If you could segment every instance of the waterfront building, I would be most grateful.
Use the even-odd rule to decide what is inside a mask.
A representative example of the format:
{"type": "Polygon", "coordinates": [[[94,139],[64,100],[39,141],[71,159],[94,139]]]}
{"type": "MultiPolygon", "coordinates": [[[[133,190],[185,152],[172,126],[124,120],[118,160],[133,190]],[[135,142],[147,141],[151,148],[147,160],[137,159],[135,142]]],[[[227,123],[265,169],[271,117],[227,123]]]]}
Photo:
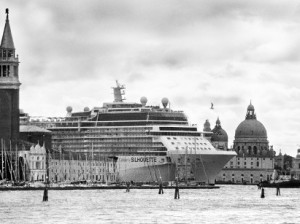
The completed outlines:
{"type": "Polygon", "coordinates": [[[300,180],[300,149],[298,149],[297,152],[297,154],[295,158],[293,158],[293,163],[291,171],[291,175],[295,178],[299,180],[300,180]]]}
{"type": "Polygon", "coordinates": [[[284,169],[284,162],[285,164],[284,156],[281,152],[281,149],[279,153],[275,158],[274,163],[274,168],[277,170],[279,170],[283,171],[284,169]]]}
{"type": "Polygon", "coordinates": [[[24,176],[25,176],[25,180],[30,181],[45,181],[47,176],[46,169],[46,152],[45,145],[41,146],[38,144],[34,145],[36,146],[32,145],[29,150],[25,150],[19,151],[19,157],[22,157],[24,162],[22,169],[20,169],[24,176]]]}
{"type": "Polygon", "coordinates": [[[257,120],[255,111],[254,106],[250,103],[247,109],[246,117],[244,121],[240,123],[236,129],[234,142],[233,149],[228,149],[234,151],[238,154],[229,161],[218,175],[216,181],[219,182],[244,183],[258,183],[261,181],[270,179],[272,175],[274,168],[274,161],[275,153],[272,146],[269,147],[266,129],[262,123],[257,120]]]}
{"type": "Polygon", "coordinates": [[[45,182],[48,175],[51,182],[91,181],[94,182],[96,181],[106,183],[116,182],[118,175],[117,166],[113,158],[101,158],[94,156],[92,158],[86,154],[58,152],[48,153],[51,151],[46,149],[45,144],[42,146],[38,143],[29,148],[24,146],[22,150],[18,151],[18,156],[20,161],[19,174],[19,180],[26,181],[37,182],[35,181],[45,182]]]}

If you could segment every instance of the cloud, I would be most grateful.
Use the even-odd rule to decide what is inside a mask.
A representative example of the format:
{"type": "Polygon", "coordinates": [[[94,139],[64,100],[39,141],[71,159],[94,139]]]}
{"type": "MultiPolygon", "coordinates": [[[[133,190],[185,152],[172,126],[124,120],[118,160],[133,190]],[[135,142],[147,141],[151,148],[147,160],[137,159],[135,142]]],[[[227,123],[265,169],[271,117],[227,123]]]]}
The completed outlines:
{"type": "Polygon", "coordinates": [[[173,109],[184,110],[192,122],[202,125],[207,118],[213,123],[219,115],[232,143],[235,128],[244,119],[247,107],[251,99],[257,110],[259,120],[267,127],[270,143],[292,153],[294,149],[290,142],[300,137],[297,131],[300,89],[299,38],[300,5],[297,0],[285,1],[281,0],[251,1],[220,0],[203,1],[189,0],[185,1],[175,0],[157,1],[125,0],[121,1],[103,0],[79,1],[63,0],[58,2],[30,0],[26,1],[16,0],[4,0],[4,4],[0,8],[0,26],[4,26],[5,15],[3,6],[10,7],[10,21],[17,53],[20,55],[21,106],[28,112],[35,115],[65,115],[65,107],[71,105],[76,110],[81,110],[86,106],[101,106],[103,102],[113,101],[111,87],[115,85],[115,79],[126,86],[126,101],[139,101],[141,96],[147,96],[149,105],[159,105],[162,97],[168,97],[173,109]],[[215,110],[209,110],[210,102],[214,102],[215,110]],[[290,138],[292,132],[295,136],[290,138]]]}

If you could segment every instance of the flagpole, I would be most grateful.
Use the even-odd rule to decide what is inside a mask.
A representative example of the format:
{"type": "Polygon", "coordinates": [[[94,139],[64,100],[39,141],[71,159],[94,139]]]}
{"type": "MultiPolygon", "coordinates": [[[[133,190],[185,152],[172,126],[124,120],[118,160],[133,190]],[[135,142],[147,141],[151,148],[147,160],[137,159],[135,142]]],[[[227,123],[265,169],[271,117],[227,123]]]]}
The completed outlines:
{"type": "Polygon", "coordinates": [[[18,181],[18,175],[19,177],[18,172],[18,153],[17,142],[16,145],[16,159],[15,163],[16,173],[16,181],[18,181]]]}
{"type": "Polygon", "coordinates": [[[10,141],[10,169],[11,177],[11,181],[13,181],[13,171],[12,160],[12,156],[11,143],[11,139],[10,141]]]}

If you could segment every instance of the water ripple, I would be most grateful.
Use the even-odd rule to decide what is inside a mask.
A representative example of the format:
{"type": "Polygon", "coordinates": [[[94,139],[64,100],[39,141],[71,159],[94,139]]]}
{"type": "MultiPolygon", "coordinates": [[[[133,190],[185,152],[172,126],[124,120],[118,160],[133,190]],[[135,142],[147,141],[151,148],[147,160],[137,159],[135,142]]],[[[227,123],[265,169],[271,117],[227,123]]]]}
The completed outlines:
{"type": "Polygon", "coordinates": [[[221,186],[220,189],[203,190],[191,189],[180,189],[180,200],[174,200],[174,190],[169,189],[165,190],[165,194],[159,195],[157,189],[141,190],[131,189],[131,192],[125,194],[124,190],[87,190],[59,191],[49,190],[49,202],[42,202],[43,191],[22,191],[0,192],[0,211],[1,223],[65,223],[69,224],[80,223],[262,223],[266,224],[271,223],[300,223],[300,217],[297,213],[300,209],[300,203],[298,203],[300,196],[299,189],[281,189],[281,196],[275,196],[275,189],[265,189],[265,199],[260,199],[260,191],[254,186],[221,186]]]}

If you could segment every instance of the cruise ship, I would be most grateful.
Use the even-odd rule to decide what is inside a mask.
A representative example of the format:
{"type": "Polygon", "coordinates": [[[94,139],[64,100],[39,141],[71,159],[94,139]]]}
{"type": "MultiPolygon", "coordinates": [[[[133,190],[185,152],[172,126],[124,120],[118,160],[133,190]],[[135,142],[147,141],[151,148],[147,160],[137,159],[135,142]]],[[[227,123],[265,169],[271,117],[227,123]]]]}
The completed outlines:
{"type": "Polygon", "coordinates": [[[118,181],[151,182],[166,181],[173,181],[177,179],[186,181],[191,180],[204,183],[214,183],[215,177],[224,166],[237,153],[230,151],[224,151],[215,149],[212,145],[209,140],[204,137],[204,133],[197,130],[197,127],[189,124],[187,117],[183,111],[175,111],[171,109],[167,98],[162,99],[162,107],[158,106],[151,106],[147,105],[147,97],[140,98],[140,103],[132,103],[124,101],[125,87],[117,82],[116,87],[113,87],[114,97],[114,102],[103,103],[102,107],[86,108],[81,112],[72,112],[72,107],[67,107],[67,113],[66,117],[60,118],[30,118],[30,123],[36,125],[44,127],[52,132],[52,150],[76,153],[92,154],[92,156],[113,159],[116,164],[118,176],[118,181]]]}

